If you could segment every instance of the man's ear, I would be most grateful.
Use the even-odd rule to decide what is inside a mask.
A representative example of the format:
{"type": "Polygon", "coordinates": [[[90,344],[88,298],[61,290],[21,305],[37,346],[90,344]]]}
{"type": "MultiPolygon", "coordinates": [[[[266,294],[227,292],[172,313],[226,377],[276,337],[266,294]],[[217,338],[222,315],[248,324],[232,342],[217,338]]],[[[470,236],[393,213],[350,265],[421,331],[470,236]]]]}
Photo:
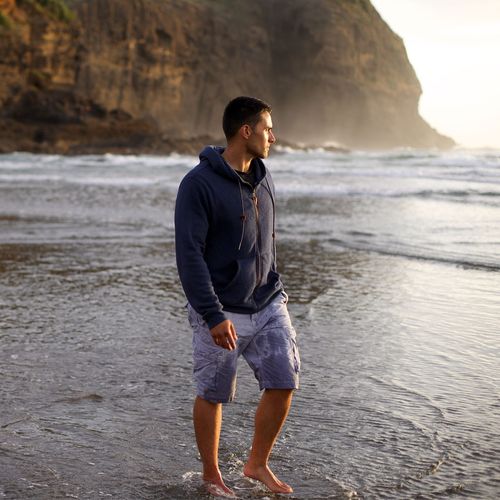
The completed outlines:
{"type": "Polygon", "coordinates": [[[241,135],[244,139],[248,139],[252,133],[253,131],[250,125],[246,124],[244,124],[240,129],[239,131],[241,135]]]}

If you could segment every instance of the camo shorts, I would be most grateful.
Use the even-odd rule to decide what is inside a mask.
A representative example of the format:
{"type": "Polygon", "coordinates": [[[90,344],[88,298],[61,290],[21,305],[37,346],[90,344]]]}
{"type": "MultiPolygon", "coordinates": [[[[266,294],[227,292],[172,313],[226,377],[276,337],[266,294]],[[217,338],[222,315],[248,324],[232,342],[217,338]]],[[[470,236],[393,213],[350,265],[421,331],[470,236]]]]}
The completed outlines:
{"type": "Polygon", "coordinates": [[[222,348],[214,343],[207,324],[189,303],[188,307],[188,318],[193,331],[193,370],[198,396],[208,401],[225,403],[233,400],[235,395],[238,358],[242,355],[252,369],[261,389],[297,389],[299,382],[300,358],[296,342],[296,333],[291,323],[287,308],[288,297],[283,290],[262,310],[253,314],[238,314],[225,311],[225,316],[233,322],[238,336],[236,349],[232,351],[222,348]]]}

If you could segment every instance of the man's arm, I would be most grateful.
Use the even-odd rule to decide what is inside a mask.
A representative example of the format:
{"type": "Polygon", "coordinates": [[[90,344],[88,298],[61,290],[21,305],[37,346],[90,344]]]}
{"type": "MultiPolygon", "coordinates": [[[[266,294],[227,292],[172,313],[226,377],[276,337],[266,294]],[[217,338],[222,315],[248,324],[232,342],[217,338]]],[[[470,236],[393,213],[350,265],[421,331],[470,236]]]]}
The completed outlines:
{"type": "Polygon", "coordinates": [[[177,196],[175,212],[175,241],[177,266],[181,282],[188,301],[207,323],[210,329],[226,319],[222,311],[222,307],[212,285],[210,274],[204,258],[205,243],[209,227],[210,201],[205,189],[195,180],[188,177],[181,182],[177,196]]]}
{"type": "Polygon", "coordinates": [[[235,348],[237,335],[232,322],[225,317],[220,301],[215,293],[208,268],[203,256],[209,226],[210,202],[207,192],[194,179],[186,178],[180,184],[176,202],[175,215],[175,240],[177,265],[180,279],[188,301],[207,323],[215,343],[224,348],[231,350],[235,348]]]}

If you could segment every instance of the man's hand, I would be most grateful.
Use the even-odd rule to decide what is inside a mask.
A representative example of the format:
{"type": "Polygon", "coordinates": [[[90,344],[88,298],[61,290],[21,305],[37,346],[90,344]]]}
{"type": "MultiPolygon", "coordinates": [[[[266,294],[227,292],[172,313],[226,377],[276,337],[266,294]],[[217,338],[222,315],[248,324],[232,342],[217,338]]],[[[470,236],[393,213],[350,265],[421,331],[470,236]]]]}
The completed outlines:
{"type": "Polygon", "coordinates": [[[230,350],[234,350],[236,347],[237,334],[233,323],[229,320],[225,320],[209,330],[211,334],[215,344],[223,348],[230,350]]]}

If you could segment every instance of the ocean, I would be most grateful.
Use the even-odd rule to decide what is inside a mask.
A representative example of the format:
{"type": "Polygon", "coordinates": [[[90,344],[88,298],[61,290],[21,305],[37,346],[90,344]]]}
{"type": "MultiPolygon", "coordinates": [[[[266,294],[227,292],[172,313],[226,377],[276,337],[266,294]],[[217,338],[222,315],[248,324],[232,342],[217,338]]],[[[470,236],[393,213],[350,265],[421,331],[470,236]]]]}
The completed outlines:
{"type": "MultiPolygon", "coordinates": [[[[290,298],[289,309],[297,332],[302,361],[301,388],[296,392],[290,415],[272,457],[271,468],[294,487],[293,499],[427,499],[442,498],[497,499],[500,494],[500,151],[483,150],[359,152],[297,151],[278,147],[267,162],[277,189],[278,266],[290,298]]],[[[175,265],[173,211],[178,183],[198,159],[188,156],[55,156],[19,153],[0,156],[0,499],[195,499],[204,497],[192,424],[191,334],[175,265]]],[[[241,498],[269,498],[267,491],[242,477],[241,470],[250,446],[258,389],[250,369],[241,361],[236,402],[225,407],[220,454],[222,473],[241,498]]]]}

